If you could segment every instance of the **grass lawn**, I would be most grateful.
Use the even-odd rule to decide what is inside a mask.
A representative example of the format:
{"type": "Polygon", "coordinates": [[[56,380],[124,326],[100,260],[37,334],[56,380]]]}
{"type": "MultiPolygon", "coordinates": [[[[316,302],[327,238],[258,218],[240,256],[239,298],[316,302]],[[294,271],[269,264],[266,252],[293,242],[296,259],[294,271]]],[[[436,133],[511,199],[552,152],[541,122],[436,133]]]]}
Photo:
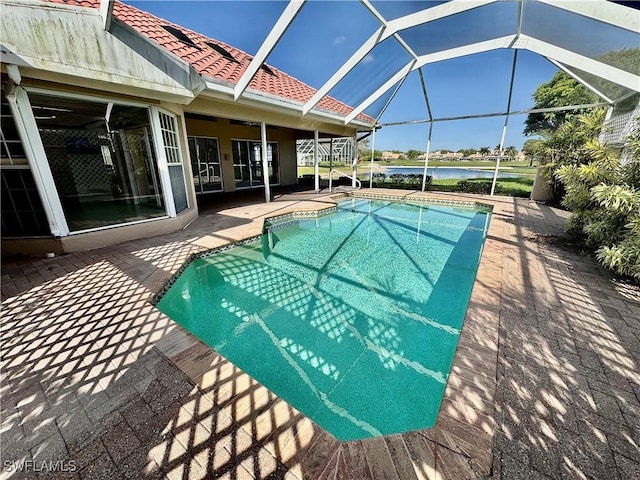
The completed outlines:
{"type": "MultiPolygon", "coordinates": [[[[501,195],[529,198],[533,184],[536,167],[528,167],[526,162],[501,162],[501,166],[514,166],[506,171],[513,173],[529,174],[520,178],[510,178],[498,179],[497,184],[501,186],[501,195]]],[[[436,179],[428,189],[432,191],[456,191],[456,185],[462,179],[436,179]]],[[[481,167],[492,170],[495,166],[495,162],[444,162],[437,164],[434,162],[433,166],[474,166],[481,167]]],[[[308,167],[298,166],[298,176],[314,174],[314,167],[308,167]]],[[[319,169],[321,178],[328,180],[329,172],[329,167],[321,164],[319,169]]],[[[369,170],[361,166],[359,169],[359,178],[364,181],[369,180],[364,177],[368,174],[369,170]]],[[[491,179],[466,179],[470,182],[490,182],[491,179]]],[[[339,166],[338,169],[347,174],[351,173],[349,167],[339,166]]],[[[408,166],[405,161],[403,166],[408,166]]],[[[338,177],[334,176],[334,180],[338,177]]]]}
{"type": "MultiPolygon", "coordinates": [[[[495,161],[455,162],[434,161],[429,163],[429,167],[457,167],[459,168],[472,167],[484,170],[495,170],[495,161]]],[[[528,162],[516,162],[502,161],[500,165],[501,170],[512,173],[535,175],[537,166],[528,167],[528,162]]],[[[385,162],[381,161],[374,164],[385,167],[399,167],[403,166],[422,167],[424,164],[420,162],[410,162],[406,161],[400,162],[385,162]]],[[[305,174],[314,174],[314,167],[310,166],[298,166],[298,176],[305,174]]],[[[320,174],[328,177],[329,170],[328,163],[320,163],[320,174]]],[[[350,165],[338,165],[337,168],[345,173],[350,173],[351,169],[350,165]]],[[[359,165],[359,171],[369,172],[369,162],[359,165]]]]}

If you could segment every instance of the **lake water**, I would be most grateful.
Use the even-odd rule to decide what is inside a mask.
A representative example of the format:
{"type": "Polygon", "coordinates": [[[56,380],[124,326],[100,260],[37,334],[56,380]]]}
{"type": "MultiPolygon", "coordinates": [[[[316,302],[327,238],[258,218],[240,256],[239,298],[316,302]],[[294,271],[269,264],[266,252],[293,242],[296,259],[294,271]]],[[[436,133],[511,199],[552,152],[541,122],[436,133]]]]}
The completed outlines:
{"type": "MultiPolygon", "coordinates": [[[[457,179],[480,178],[493,178],[494,171],[451,167],[429,167],[427,170],[429,175],[436,179],[457,179]]],[[[419,167],[404,167],[400,168],[386,167],[385,170],[387,176],[397,173],[402,174],[423,174],[423,168],[419,167]]],[[[516,174],[499,171],[498,177],[503,178],[517,178],[523,176],[516,174]]],[[[368,171],[366,167],[362,170],[368,171]]]]}

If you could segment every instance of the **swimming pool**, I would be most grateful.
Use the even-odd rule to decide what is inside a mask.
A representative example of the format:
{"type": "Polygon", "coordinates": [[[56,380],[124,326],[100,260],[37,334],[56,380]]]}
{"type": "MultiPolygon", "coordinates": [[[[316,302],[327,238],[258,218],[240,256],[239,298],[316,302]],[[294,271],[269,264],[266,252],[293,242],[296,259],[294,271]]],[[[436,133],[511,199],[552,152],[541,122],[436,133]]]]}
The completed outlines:
{"type": "Polygon", "coordinates": [[[339,203],[334,212],[314,219],[288,218],[267,227],[259,240],[193,260],[156,304],[159,309],[340,440],[344,441],[434,427],[475,277],[490,218],[488,210],[436,205],[354,199],[339,203]]]}

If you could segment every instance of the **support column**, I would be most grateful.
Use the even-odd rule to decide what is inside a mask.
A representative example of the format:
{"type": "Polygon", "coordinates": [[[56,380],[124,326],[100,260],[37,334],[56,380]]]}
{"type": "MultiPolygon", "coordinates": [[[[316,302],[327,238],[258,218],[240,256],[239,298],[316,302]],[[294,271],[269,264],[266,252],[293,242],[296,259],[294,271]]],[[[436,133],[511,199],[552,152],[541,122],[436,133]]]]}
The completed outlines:
{"type": "Polygon", "coordinates": [[[318,193],[320,192],[320,185],[319,162],[319,133],[316,129],[314,132],[314,143],[313,152],[314,164],[315,192],[318,193]]]}
{"type": "Polygon", "coordinates": [[[268,161],[267,154],[267,140],[266,123],[261,121],[261,139],[262,143],[261,148],[261,153],[263,169],[263,176],[265,191],[265,199],[266,203],[271,203],[271,197],[269,181],[268,161]]]}
{"type": "Polygon", "coordinates": [[[371,152],[371,161],[370,166],[371,164],[370,173],[370,189],[373,189],[373,183],[374,163],[375,141],[375,127],[372,131],[371,152]]]}
{"type": "Polygon", "coordinates": [[[354,150],[353,152],[352,169],[352,188],[356,188],[357,165],[358,158],[357,143],[357,133],[354,137],[354,142],[353,146],[354,150]]]}
{"type": "Polygon", "coordinates": [[[423,173],[422,186],[421,191],[424,192],[426,188],[426,183],[428,166],[429,156],[431,141],[433,122],[429,122],[429,130],[427,142],[427,148],[426,152],[424,169],[423,173]]]}
{"type": "Polygon", "coordinates": [[[494,194],[499,168],[500,163],[504,146],[504,142],[508,125],[509,115],[505,116],[505,124],[504,124],[501,138],[500,143],[498,155],[491,188],[490,195],[491,196],[495,195],[494,194]]]}
{"type": "Polygon", "coordinates": [[[509,118],[509,114],[511,110],[511,105],[514,82],[518,55],[518,51],[517,48],[514,52],[509,90],[506,113],[500,144],[499,150],[490,193],[490,197],[494,195],[500,163],[504,147],[504,142],[508,125],[509,118]]]}

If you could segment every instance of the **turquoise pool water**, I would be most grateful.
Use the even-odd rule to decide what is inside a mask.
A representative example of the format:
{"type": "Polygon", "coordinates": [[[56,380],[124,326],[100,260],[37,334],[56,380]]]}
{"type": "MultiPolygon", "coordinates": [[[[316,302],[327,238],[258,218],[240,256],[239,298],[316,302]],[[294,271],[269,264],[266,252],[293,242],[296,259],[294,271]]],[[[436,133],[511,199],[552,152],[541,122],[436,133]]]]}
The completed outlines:
{"type": "Polygon", "coordinates": [[[313,219],[296,220],[269,228],[261,240],[193,261],[157,304],[158,308],[258,381],[342,441],[434,427],[479,262],[490,215],[484,211],[435,205],[420,205],[351,199],[339,204],[336,213],[313,219]]]}

